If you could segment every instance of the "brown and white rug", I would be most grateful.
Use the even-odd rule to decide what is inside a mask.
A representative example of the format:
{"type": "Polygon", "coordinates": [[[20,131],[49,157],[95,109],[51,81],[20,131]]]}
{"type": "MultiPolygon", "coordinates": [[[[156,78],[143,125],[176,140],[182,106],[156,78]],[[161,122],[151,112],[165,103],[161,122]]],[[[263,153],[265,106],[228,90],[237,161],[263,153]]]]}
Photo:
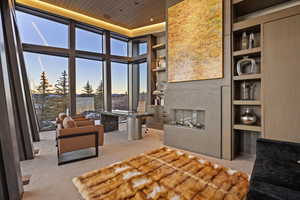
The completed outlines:
{"type": "Polygon", "coordinates": [[[210,162],[187,154],[179,151],[164,147],[145,154],[143,154],[122,162],[116,163],[107,167],[87,173],[73,179],[73,182],[85,200],[150,200],[240,200],[245,199],[249,186],[248,175],[210,162]]]}

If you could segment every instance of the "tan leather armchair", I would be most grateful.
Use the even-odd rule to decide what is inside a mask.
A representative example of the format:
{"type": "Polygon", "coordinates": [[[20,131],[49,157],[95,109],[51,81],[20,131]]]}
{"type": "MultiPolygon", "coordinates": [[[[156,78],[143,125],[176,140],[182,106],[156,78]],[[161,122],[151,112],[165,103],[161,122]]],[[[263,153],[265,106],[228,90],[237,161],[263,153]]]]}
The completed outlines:
{"type": "Polygon", "coordinates": [[[75,121],[77,127],[71,128],[63,128],[62,124],[57,124],[57,129],[56,133],[57,137],[57,145],[58,163],[59,165],[77,161],[94,157],[98,157],[98,146],[103,146],[104,140],[104,129],[102,125],[97,125],[95,126],[93,122],[85,120],[86,121],[75,121]],[[93,146],[95,149],[95,154],[91,156],[71,160],[67,161],[62,161],[61,156],[64,153],[70,152],[82,149],[92,148],[93,146]]]}

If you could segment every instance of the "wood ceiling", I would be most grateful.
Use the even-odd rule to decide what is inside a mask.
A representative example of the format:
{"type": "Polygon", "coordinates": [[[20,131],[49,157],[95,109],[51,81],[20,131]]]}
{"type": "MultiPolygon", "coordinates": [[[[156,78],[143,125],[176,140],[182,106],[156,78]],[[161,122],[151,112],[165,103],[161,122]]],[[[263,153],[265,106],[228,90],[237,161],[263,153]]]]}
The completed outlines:
{"type": "Polygon", "coordinates": [[[48,3],[70,10],[92,17],[124,27],[130,29],[136,28],[149,25],[154,24],[160,23],[165,21],[165,12],[166,0],[40,0],[47,3],[48,3]],[[153,18],[153,21],[150,21],[150,18],[153,18]]]}

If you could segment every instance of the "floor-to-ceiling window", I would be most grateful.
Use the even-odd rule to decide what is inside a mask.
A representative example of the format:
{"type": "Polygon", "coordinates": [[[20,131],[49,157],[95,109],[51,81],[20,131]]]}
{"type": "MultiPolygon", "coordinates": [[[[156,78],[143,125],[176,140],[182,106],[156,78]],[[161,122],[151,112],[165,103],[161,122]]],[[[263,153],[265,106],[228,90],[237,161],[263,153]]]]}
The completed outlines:
{"type": "Polygon", "coordinates": [[[112,62],[111,65],[112,95],[112,109],[115,110],[128,110],[128,64],[118,63],[116,62],[112,62]]]}
{"type": "MultiPolygon", "coordinates": [[[[82,114],[89,118],[100,119],[100,114],[104,109],[104,96],[110,94],[109,92],[104,91],[104,84],[111,84],[112,101],[106,105],[112,104],[112,109],[117,110],[128,110],[129,105],[128,90],[128,68],[132,49],[129,48],[129,38],[124,37],[93,27],[55,16],[51,16],[47,14],[21,7],[17,7],[17,20],[23,46],[26,66],[36,112],[38,117],[41,130],[49,130],[54,128],[54,120],[60,112],[65,112],[71,114],[82,114]],[[104,74],[105,62],[110,62],[111,70],[111,74],[104,74]],[[103,44],[110,44],[110,52],[106,52],[103,44]],[[111,82],[103,82],[106,80],[111,80],[111,82]]],[[[139,63],[140,73],[140,93],[135,95],[140,95],[140,103],[145,105],[147,93],[147,63],[139,63]]],[[[142,55],[147,53],[147,43],[143,41],[138,46],[138,53],[133,55],[142,55]]]]}
{"type": "Polygon", "coordinates": [[[122,56],[128,56],[128,42],[124,40],[122,40],[112,37],[110,41],[111,41],[111,55],[122,56]]]}
{"type": "Polygon", "coordinates": [[[21,39],[22,43],[32,44],[39,45],[57,47],[64,48],[68,48],[68,25],[50,20],[40,17],[25,13],[24,12],[16,11],[17,21],[21,39]]]}
{"type": "MultiPolygon", "coordinates": [[[[60,112],[68,112],[69,108],[69,92],[68,69],[68,58],[50,55],[36,53],[24,52],[24,57],[33,101],[35,110],[38,119],[40,130],[51,130],[55,128],[55,119],[60,112]]],[[[68,25],[51,20],[29,14],[22,12],[16,11],[18,26],[22,43],[50,47],[68,48],[68,25]]]]}
{"type": "Polygon", "coordinates": [[[25,65],[27,69],[27,73],[30,85],[32,97],[34,104],[34,106],[41,130],[50,130],[55,128],[55,120],[59,113],[64,112],[68,112],[69,106],[69,93],[68,70],[68,58],[34,53],[24,52],[25,65]]]}
{"type": "Polygon", "coordinates": [[[146,62],[139,64],[139,96],[138,111],[142,111],[141,112],[146,110],[147,101],[148,89],[148,67],[146,62]]]}
{"type": "Polygon", "coordinates": [[[89,118],[100,119],[100,112],[102,112],[104,107],[103,96],[104,98],[103,83],[103,79],[102,68],[103,62],[101,61],[90,60],[78,58],[76,60],[76,110],[77,114],[82,114],[89,118]]]}
{"type": "Polygon", "coordinates": [[[85,51],[98,53],[102,53],[103,51],[103,35],[99,33],[93,32],[79,28],[76,27],[76,33],[75,31],[76,39],[76,49],[79,50],[85,51]]]}
{"type": "MultiPolygon", "coordinates": [[[[100,113],[103,111],[104,107],[103,72],[103,63],[102,61],[83,58],[76,58],[76,96],[76,113],[81,114],[89,118],[96,119],[100,119],[101,117],[100,113]]],[[[75,32],[76,39],[75,46],[76,50],[84,51],[91,53],[103,53],[103,34],[99,32],[96,32],[76,27],[75,32]]]]}

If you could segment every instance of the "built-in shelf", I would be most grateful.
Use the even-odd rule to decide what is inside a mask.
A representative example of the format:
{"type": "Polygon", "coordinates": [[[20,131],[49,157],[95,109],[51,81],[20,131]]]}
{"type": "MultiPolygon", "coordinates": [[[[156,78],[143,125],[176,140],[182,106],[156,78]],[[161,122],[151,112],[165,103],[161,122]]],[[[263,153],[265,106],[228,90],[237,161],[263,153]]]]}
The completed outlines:
{"type": "Polygon", "coordinates": [[[236,130],[241,130],[248,131],[261,132],[261,126],[251,125],[236,124],[232,127],[236,130]]]}
{"type": "Polygon", "coordinates": [[[154,72],[161,72],[166,71],[167,68],[165,67],[160,67],[162,68],[157,68],[151,70],[154,72]]]}
{"type": "Polygon", "coordinates": [[[256,100],[236,100],[232,102],[234,103],[232,104],[237,105],[261,105],[261,102],[256,100]]]}
{"type": "Polygon", "coordinates": [[[256,55],[260,53],[261,53],[261,48],[259,47],[255,48],[247,49],[244,50],[234,51],[233,54],[234,57],[243,56],[252,55],[256,55]]]}
{"type": "Polygon", "coordinates": [[[233,80],[239,81],[242,80],[254,80],[261,79],[261,74],[246,74],[248,75],[233,76],[233,80]]]}
{"type": "Polygon", "coordinates": [[[163,43],[159,44],[152,46],[152,49],[155,50],[163,49],[167,46],[163,43]]]}
{"type": "MultiPolygon", "coordinates": [[[[275,21],[275,20],[284,18],[292,15],[296,15],[299,13],[300,5],[298,5],[291,8],[286,8],[282,10],[277,10],[279,11],[274,12],[264,15],[239,21],[234,23],[233,24],[232,28],[233,32],[238,31],[239,31],[263,24],[271,21],[275,21]]],[[[265,0],[256,0],[254,1],[259,1],[263,3],[265,0]]],[[[244,0],[243,3],[238,4],[236,5],[244,4],[245,1],[246,3],[246,0],[244,0]]],[[[252,5],[251,1],[247,6],[252,5]]],[[[235,9],[238,10],[238,6],[237,5],[235,9]]],[[[275,0],[275,2],[278,1],[282,1],[280,0],[275,0]]],[[[272,0],[267,0],[270,1],[274,1],[272,0]]]]}
{"type": "Polygon", "coordinates": [[[291,1],[292,0],[233,0],[232,4],[233,3],[236,7],[237,16],[241,16],[246,15],[250,13],[256,12],[264,9],[269,8],[276,5],[291,1]]]}
{"type": "Polygon", "coordinates": [[[234,23],[233,24],[233,30],[234,32],[239,31],[237,32],[244,30],[252,29],[252,28],[257,26],[260,25],[259,20],[258,20],[251,19],[242,21],[234,23]]]}

